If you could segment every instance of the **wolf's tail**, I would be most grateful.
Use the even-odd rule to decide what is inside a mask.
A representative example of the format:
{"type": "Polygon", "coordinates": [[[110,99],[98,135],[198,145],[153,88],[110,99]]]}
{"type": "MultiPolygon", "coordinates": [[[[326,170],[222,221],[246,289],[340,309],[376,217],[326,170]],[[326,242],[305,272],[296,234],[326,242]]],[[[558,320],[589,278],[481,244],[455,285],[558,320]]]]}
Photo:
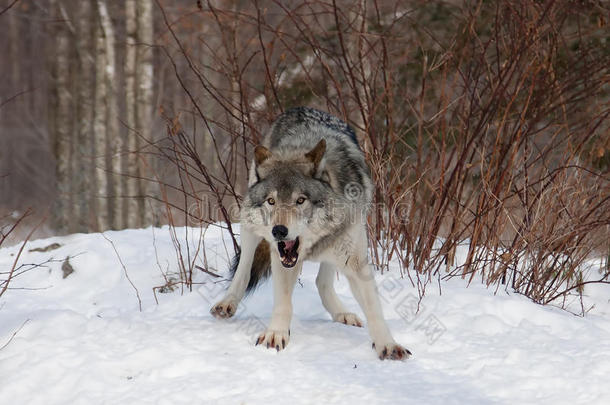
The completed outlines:
{"type": "MultiPolygon", "coordinates": [[[[259,283],[269,277],[271,273],[270,246],[266,240],[262,240],[258,245],[254,254],[249,283],[246,289],[246,295],[255,290],[259,283]]],[[[240,260],[240,251],[234,257],[230,270],[231,280],[233,278],[240,260]]]]}

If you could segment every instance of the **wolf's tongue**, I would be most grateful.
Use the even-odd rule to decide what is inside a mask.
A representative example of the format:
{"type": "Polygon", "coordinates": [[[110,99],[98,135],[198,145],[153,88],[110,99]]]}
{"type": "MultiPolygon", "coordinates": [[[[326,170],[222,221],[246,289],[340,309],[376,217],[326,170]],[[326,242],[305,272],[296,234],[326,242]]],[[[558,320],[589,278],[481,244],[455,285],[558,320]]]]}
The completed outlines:
{"type": "Polygon", "coordinates": [[[292,251],[294,247],[295,243],[296,245],[296,240],[292,240],[290,241],[284,241],[285,245],[285,251],[292,251]]]}

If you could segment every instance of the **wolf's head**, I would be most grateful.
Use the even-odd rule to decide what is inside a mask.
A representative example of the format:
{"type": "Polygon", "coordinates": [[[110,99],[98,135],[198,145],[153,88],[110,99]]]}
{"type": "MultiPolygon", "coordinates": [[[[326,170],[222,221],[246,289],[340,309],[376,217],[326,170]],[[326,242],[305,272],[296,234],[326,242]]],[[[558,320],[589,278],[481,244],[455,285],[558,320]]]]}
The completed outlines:
{"type": "Polygon", "coordinates": [[[277,253],[283,266],[292,269],[298,262],[300,257],[313,243],[312,235],[320,235],[320,225],[326,214],[325,207],[332,191],[325,178],[324,165],[324,155],[327,143],[322,139],[314,148],[304,153],[295,151],[272,151],[262,146],[256,146],[254,175],[242,209],[242,220],[257,234],[267,240],[277,253]]]}

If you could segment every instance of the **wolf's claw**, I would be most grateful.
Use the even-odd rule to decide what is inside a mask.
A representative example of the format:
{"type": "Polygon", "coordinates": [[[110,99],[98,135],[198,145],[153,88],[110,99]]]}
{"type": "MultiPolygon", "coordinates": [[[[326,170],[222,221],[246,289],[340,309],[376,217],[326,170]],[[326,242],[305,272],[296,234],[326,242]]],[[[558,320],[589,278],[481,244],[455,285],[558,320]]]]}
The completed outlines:
{"type": "Polygon", "coordinates": [[[375,349],[380,360],[390,359],[393,360],[407,360],[412,354],[409,350],[395,343],[380,345],[373,343],[371,348],[375,349]]]}
{"type": "Polygon", "coordinates": [[[223,300],[216,304],[210,309],[210,313],[215,317],[219,319],[228,318],[232,317],[235,314],[237,305],[230,301],[223,300]]]}
{"type": "Polygon", "coordinates": [[[289,334],[288,330],[284,331],[271,330],[267,330],[257,338],[255,345],[265,344],[267,348],[272,348],[279,352],[281,350],[285,349],[288,343],[289,339],[289,334]]]}

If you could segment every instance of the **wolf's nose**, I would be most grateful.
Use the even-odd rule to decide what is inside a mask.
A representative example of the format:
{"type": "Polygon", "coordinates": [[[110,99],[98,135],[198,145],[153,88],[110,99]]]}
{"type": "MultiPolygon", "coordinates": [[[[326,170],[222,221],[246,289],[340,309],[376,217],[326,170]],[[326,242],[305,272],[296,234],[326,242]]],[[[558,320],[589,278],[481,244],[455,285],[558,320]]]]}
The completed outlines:
{"type": "Polygon", "coordinates": [[[288,234],[288,228],[282,225],[277,225],[272,228],[272,234],[275,239],[281,239],[285,238],[288,234]]]}

